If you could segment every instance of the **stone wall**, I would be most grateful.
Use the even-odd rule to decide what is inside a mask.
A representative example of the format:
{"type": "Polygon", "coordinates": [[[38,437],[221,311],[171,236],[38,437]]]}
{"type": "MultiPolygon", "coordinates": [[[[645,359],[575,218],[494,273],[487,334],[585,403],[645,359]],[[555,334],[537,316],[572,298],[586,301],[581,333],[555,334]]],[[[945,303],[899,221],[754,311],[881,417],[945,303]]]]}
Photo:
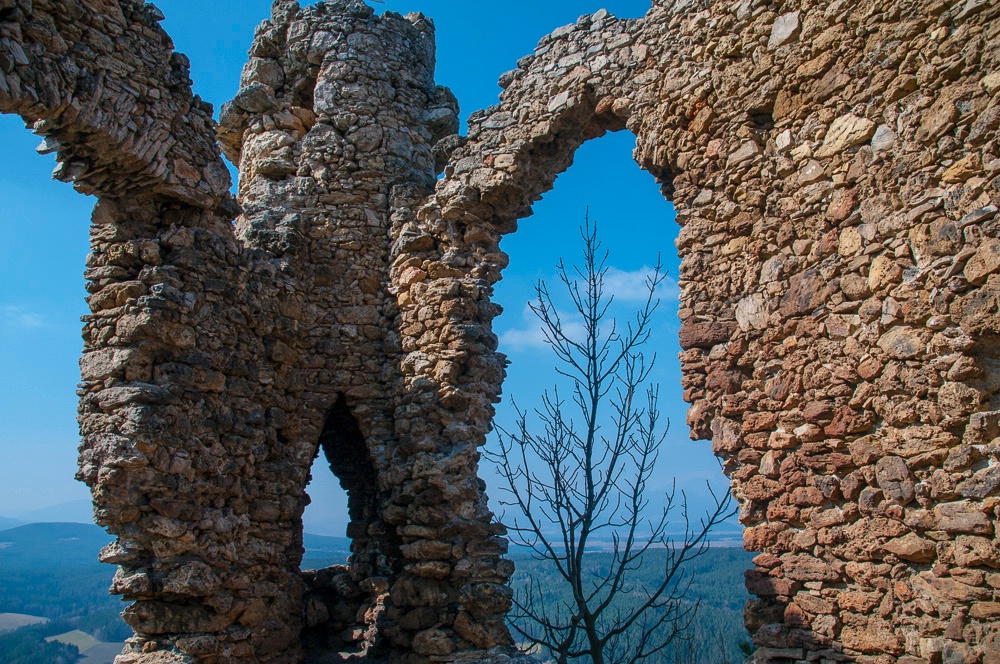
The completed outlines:
{"type": "Polygon", "coordinates": [[[94,212],[80,412],[81,478],[93,488],[97,520],[119,538],[101,558],[120,567],[112,590],[135,601],[124,614],[136,633],[119,662],[298,662],[345,652],[397,662],[506,660],[509,563],[476,471],[505,370],[490,323],[499,310],[489,298],[508,260],[498,246],[589,138],[624,129],[637,136],[636,161],[659,178],[681,224],[681,355],[692,437],[710,439],[739,499],[747,549],[757,551],[746,615],[761,662],[1000,663],[1000,500],[1000,225],[1000,8],[982,0],[863,2],[656,2],[645,19],[621,21],[602,11],[556,31],[501,79],[501,104],[471,116],[468,137],[458,137],[454,96],[434,84],[433,24],[421,15],[376,17],[360,0],[337,0],[306,8],[281,0],[256,34],[238,96],[220,111],[219,143],[240,169],[239,208],[232,203],[207,106],[192,95],[184,61],[158,26],[156,8],[131,1],[0,0],[0,111],[21,114],[59,156],[56,176],[101,199],[94,212]],[[346,566],[301,573],[301,519],[310,467],[320,449],[348,492],[353,556],[346,566]]]}
{"type": "MultiPolygon", "coordinates": [[[[430,227],[452,218],[464,228],[448,236],[451,254],[473,257],[463,282],[493,284],[506,262],[497,244],[567,164],[582,140],[625,126],[637,136],[636,161],[659,177],[678,211],[684,386],[693,437],[711,439],[740,501],[746,548],[761,552],[746,580],[755,596],[746,613],[761,661],[978,662],[1000,658],[997,614],[997,432],[995,221],[998,200],[998,9],[985,3],[783,3],[782,7],[748,2],[732,4],[661,3],[640,21],[617,21],[601,12],[555,32],[503,79],[502,103],[470,121],[470,142],[457,153],[434,197],[418,215],[430,227]]],[[[470,380],[468,390],[495,399],[494,382],[470,380]]]]}

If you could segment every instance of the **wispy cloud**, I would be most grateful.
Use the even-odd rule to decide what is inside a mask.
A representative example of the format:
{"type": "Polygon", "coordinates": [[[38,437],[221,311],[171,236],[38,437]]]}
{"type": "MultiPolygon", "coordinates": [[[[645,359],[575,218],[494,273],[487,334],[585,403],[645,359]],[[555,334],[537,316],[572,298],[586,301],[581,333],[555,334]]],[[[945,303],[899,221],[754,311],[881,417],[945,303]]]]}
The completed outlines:
{"type": "MultiPolygon", "coordinates": [[[[612,267],[607,270],[604,279],[604,298],[613,297],[615,303],[605,323],[610,323],[613,317],[618,318],[619,322],[626,322],[632,319],[634,314],[633,308],[646,299],[648,292],[648,281],[653,273],[653,268],[644,266],[635,270],[627,271],[612,267]]],[[[546,339],[542,324],[529,306],[525,305],[522,310],[520,324],[501,332],[499,336],[503,352],[516,352],[546,348],[546,339]]],[[[563,286],[554,278],[548,282],[555,285],[553,294],[559,306],[558,314],[564,331],[571,339],[582,341],[586,335],[581,316],[573,310],[568,297],[563,291],[563,286]]],[[[667,276],[656,289],[655,295],[664,302],[676,302],[679,296],[679,287],[673,277],[667,276]]]]}
{"type": "Polygon", "coordinates": [[[41,315],[27,310],[21,306],[0,305],[0,323],[3,327],[24,330],[29,330],[42,328],[46,326],[46,322],[41,315]]]}
{"type": "MultiPolygon", "coordinates": [[[[547,344],[544,330],[540,321],[527,304],[522,311],[522,326],[504,331],[500,335],[500,348],[505,352],[517,352],[545,348],[547,344]]],[[[570,339],[579,340],[585,337],[585,329],[578,315],[571,314],[563,311],[558,311],[563,330],[570,339]]]]}
{"type": "MultiPolygon", "coordinates": [[[[626,271],[612,267],[608,269],[604,282],[606,294],[613,295],[618,301],[644,301],[648,292],[648,281],[653,273],[653,267],[644,266],[636,270],[626,271]]],[[[656,289],[656,296],[665,301],[676,301],[679,296],[679,288],[676,280],[667,275],[656,289]]]]}

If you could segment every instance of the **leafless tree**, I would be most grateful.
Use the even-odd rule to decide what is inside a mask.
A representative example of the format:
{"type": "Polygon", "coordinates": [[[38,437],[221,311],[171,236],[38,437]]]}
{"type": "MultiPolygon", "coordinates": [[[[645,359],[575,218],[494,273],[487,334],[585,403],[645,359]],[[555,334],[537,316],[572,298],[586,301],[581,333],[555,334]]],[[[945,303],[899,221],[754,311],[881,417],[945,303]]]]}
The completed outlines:
{"type": "Polygon", "coordinates": [[[648,493],[669,422],[662,422],[658,405],[659,391],[648,381],[655,361],[641,352],[651,335],[653,316],[659,304],[656,291],[667,275],[660,262],[647,278],[645,302],[622,329],[609,312],[614,296],[605,292],[607,257],[588,218],[581,231],[584,248],[582,266],[567,268],[561,260],[557,271],[583,327],[577,335],[560,315],[546,284],[539,281],[531,308],[540,321],[547,343],[557,358],[556,370],[572,392],[568,403],[556,388],[542,395],[535,429],[526,412],[515,406],[517,421],[511,429],[497,426],[499,443],[489,454],[504,480],[502,504],[518,513],[506,523],[513,542],[530,548],[534,557],[552,567],[564,593],[558,599],[549,584],[535,578],[514,594],[513,626],[523,639],[550,652],[559,663],[581,660],[597,663],[635,664],[684,639],[698,608],[698,602],[685,600],[692,580],[683,565],[707,550],[709,529],[732,514],[730,492],[720,497],[709,488],[715,505],[694,525],[689,518],[686,496],[672,488],[659,509],[650,507],[648,493]],[[651,564],[663,564],[662,573],[654,584],[642,583],[635,571],[651,564]],[[671,515],[679,510],[684,534],[673,541],[667,534],[671,515]],[[607,553],[598,566],[592,553],[607,553]]]}

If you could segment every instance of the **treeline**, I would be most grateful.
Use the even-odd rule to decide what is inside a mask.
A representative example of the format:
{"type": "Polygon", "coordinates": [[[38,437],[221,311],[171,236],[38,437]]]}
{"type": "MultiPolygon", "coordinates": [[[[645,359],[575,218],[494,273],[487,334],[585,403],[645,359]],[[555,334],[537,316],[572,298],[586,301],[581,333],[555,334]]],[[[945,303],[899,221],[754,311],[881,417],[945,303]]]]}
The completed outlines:
{"type": "MultiPolygon", "coordinates": [[[[48,525],[33,532],[17,529],[0,533],[0,543],[7,539],[13,545],[0,549],[0,613],[21,613],[49,618],[51,622],[0,635],[0,664],[70,664],[80,659],[77,647],[45,642],[45,638],[78,629],[103,642],[120,642],[131,636],[131,631],[118,615],[124,606],[118,598],[107,594],[115,568],[97,562],[96,553],[107,536],[95,527],[66,528],[48,525]]],[[[648,664],[739,664],[746,660],[749,638],[743,625],[742,610],[748,597],[742,572],[750,567],[752,555],[739,548],[714,548],[685,565],[691,583],[686,602],[699,604],[697,615],[684,639],[673,643],[670,648],[647,660],[648,664]]],[[[532,560],[522,549],[513,548],[510,555],[518,568],[512,582],[516,591],[531,579],[547,591],[546,602],[567,601],[569,594],[551,563],[532,560]]],[[[642,599],[642,586],[653,587],[664,566],[664,552],[650,552],[637,572],[635,587],[617,600],[624,606],[642,599]]],[[[346,561],[345,541],[315,543],[307,564],[318,567],[346,561]]],[[[608,569],[611,553],[597,553],[586,556],[593,575],[608,569]]]]}
{"type": "Polygon", "coordinates": [[[124,607],[120,599],[108,594],[115,568],[95,561],[91,565],[42,569],[0,569],[0,612],[26,614],[56,619],[83,616],[110,611],[116,616],[124,607]]]}
{"type": "Polygon", "coordinates": [[[48,623],[24,627],[12,632],[0,634],[0,661],[4,664],[71,664],[78,661],[80,657],[78,647],[55,642],[46,642],[45,638],[70,631],[77,628],[65,621],[53,621],[48,623]]]}
{"type": "MultiPolygon", "coordinates": [[[[25,569],[21,566],[0,568],[0,613],[18,613],[44,617],[68,628],[45,636],[78,629],[103,642],[119,642],[131,636],[131,631],[121,618],[120,613],[125,606],[120,598],[110,595],[108,590],[114,573],[114,568],[95,561],[86,566],[80,565],[42,569],[25,569]]],[[[26,639],[34,632],[26,632],[26,639]]],[[[7,652],[0,647],[0,653],[7,652]]]]}
{"type": "MultiPolygon", "coordinates": [[[[75,662],[80,658],[76,647],[44,642],[45,638],[76,630],[82,631],[103,642],[122,642],[133,634],[119,615],[124,605],[118,598],[107,595],[113,571],[102,570],[101,580],[78,584],[56,582],[49,576],[49,581],[60,590],[48,588],[44,594],[50,603],[43,604],[31,595],[34,589],[45,588],[43,579],[36,578],[29,586],[19,587],[15,580],[10,579],[6,571],[0,572],[0,613],[21,613],[49,618],[50,622],[18,629],[12,632],[0,634],[0,664],[53,664],[75,662]]],[[[89,576],[84,570],[78,570],[83,578],[89,576]]]]}
{"type": "MultiPolygon", "coordinates": [[[[682,639],[676,640],[666,649],[645,660],[649,664],[742,664],[750,654],[750,639],[743,624],[742,611],[749,596],[744,585],[744,570],[750,568],[752,555],[739,548],[715,548],[684,566],[691,584],[685,600],[689,606],[698,604],[696,616],[682,639]]],[[[513,549],[511,556],[517,568],[511,584],[518,593],[530,582],[544,589],[546,603],[566,602],[570,606],[571,592],[551,562],[534,560],[525,554],[513,549]]],[[[644,599],[643,587],[654,587],[662,576],[665,554],[661,551],[649,553],[635,572],[635,583],[629,593],[622,593],[610,608],[612,613],[618,608],[625,608],[644,599]]],[[[611,553],[594,553],[587,556],[590,574],[601,579],[611,562],[611,553]]],[[[522,623],[522,627],[530,633],[531,625],[522,623]]],[[[546,653],[537,653],[544,661],[546,653]]]]}
{"type": "Polygon", "coordinates": [[[45,638],[76,630],[82,631],[103,642],[120,642],[131,636],[131,631],[121,618],[120,613],[125,606],[119,598],[108,594],[115,568],[97,561],[97,552],[110,539],[99,527],[77,524],[33,524],[0,532],[0,542],[6,545],[0,548],[0,613],[18,613],[47,618],[50,622],[23,628],[0,635],[0,664],[53,664],[77,662],[80,654],[75,646],[44,642],[45,638]]]}

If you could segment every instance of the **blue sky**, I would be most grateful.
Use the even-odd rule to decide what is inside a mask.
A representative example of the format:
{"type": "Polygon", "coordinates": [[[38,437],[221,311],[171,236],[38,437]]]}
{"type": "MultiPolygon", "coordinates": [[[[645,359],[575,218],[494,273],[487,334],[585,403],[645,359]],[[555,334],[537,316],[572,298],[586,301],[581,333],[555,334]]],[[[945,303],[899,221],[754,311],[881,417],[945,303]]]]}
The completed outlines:
{"type": "MultiPolygon", "coordinates": [[[[33,153],[39,139],[26,131],[17,117],[0,117],[0,137],[7,148],[0,164],[0,222],[5,240],[0,246],[0,398],[0,516],[35,518],[86,513],[87,488],[73,480],[77,437],[75,418],[77,358],[81,348],[79,317],[86,313],[82,275],[90,210],[94,201],[49,178],[55,161],[33,153]],[[74,501],[74,506],[31,515],[32,511],[74,501]]],[[[588,206],[610,256],[621,312],[628,311],[630,294],[660,253],[671,275],[677,276],[674,214],[650,175],[640,170],[630,158],[635,138],[624,132],[587,143],[578,153],[576,161],[501,247],[513,258],[495,295],[506,311],[495,323],[502,349],[512,360],[499,418],[509,422],[508,395],[514,395],[522,407],[531,407],[542,388],[552,382],[551,359],[539,342],[538,326],[525,308],[538,278],[555,283],[555,265],[560,258],[576,261],[580,248],[577,230],[588,206]]],[[[388,0],[378,11],[421,11],[436,21],[438,42],[438,83],[450,86],[459,98],[463,115],[497,102],[497,78],[533,49],[540,37],[584,14],[605,8],[620,17],[637,18],[648,10],[649,0],[464,3],[440,0],[388,0]]],[[[195,91],[218,108],[234,94],[255,26],[267,16],[271,2],[164,0],[157,3],[167,17],[164,25],[179,49],[191,58],[195,91]]],[[[657,488],[666,489],[674,475],[697,507],[703,502],[705,478],[725,487],[708,443],[688,441],[677,359],[676,289],[669,282],[663,292],[664,302],[650,349],[657,354],[662,409],[673,423],[657,476],[657,488]]],[[[321,534],[343,534],[345,500],[324,465],[317,463],[310,492],[315,501],[306,514],[306,529],[321,534]]],[[[492,476],[486,475],[492,499],[498,497],[492,476]]]]}

